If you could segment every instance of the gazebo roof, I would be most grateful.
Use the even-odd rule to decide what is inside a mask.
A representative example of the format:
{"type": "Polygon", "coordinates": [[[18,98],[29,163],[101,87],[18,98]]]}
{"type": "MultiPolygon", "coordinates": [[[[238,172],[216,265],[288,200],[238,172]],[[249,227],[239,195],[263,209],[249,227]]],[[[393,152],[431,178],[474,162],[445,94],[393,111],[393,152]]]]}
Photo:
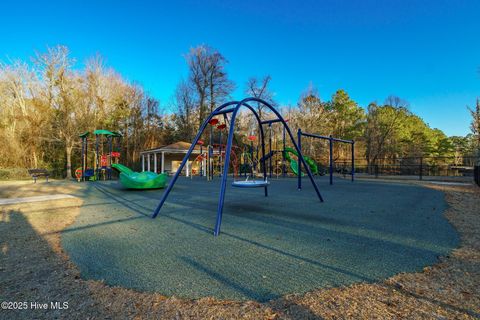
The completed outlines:
{"type": "MultiPolygon", "coordinates": [[[[183,141],[179,141],[172,144],[156,148],[150,149],[145,150],[140,153],[142,154],[155,153],[159,153],[163,152],[168,153],[186,153],[190,147],[191,143],[183,141]]],[[[196,145],[194,149],[195,153],[199,153],[200,149],[200,145],[196,145]]]]}

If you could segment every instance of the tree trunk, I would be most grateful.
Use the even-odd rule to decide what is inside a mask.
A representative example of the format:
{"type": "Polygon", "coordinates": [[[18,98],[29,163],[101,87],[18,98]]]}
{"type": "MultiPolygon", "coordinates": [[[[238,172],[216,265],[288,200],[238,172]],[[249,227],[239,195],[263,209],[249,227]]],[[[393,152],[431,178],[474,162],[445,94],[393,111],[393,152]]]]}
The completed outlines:
{"type": "Polygon", "coordinates": [[[72,167],[71,159],[71,155],[73,147],[73,146],[68,143],[67,142],[66,149],[66,174],[65,179],[68,180],[72,177],[71,167],[72,167]]]}
{"type": "Polygon", "coordinates": [[[34,168],[38,168],[38,158],[35,150],[33,150],[32,153],[33,162],[33,166],[34,168]]]}

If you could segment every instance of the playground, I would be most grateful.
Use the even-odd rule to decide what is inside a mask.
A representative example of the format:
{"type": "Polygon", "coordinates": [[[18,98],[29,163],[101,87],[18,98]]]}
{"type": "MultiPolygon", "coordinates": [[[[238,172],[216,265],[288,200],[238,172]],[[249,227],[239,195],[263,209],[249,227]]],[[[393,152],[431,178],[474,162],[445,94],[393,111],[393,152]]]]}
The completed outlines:
{"type": "Polygon", "coordinates": [[[478,316],[478,294],[474,291],[479,272],[474,268],[479,245],[475,229],[480,224],[474,207],[479,195],[472,187],[443,185],[426,187],[417,183],[403,183],[339,180],[331,187],[327,177],[317,177],[317,182],[327,200],[319,206],[313,187],[306,184],[301,191],[296,191],[296,179],[289,178],[272,181],[269,198],[264,198],[260,189],[227,190],[222,233],[217,237],[212,237],[212,223],[215,218],[215,211],[220,179],[213,180],[180,178],[176,187],[157,219],[150,219],[151,210],[164,190],[127,191],[115,181],[76,184],[54,181],[47,184],[4,183],[0,186],[1,198],[34,197],[43,194],[69,194],[75,198],[33,203],[2,205],[2,271],[8,284],[22,276],[21,285],[38,289],[20,290],[7,285],[6,295],[16,294],[17,299],[36,299],[67,294],[74,311],[89,315],[89,310],[80,310],[83,303],[91,304],[93,314],[116,314],[107,305],[116,305],[123,312],[139,315],[171,315],[210,316],[222,314],[240,318],[315,318],[315,314],[334,315],[340,312],[366,312],[354,307],[355,303],[368,304],[402,314],[434,310],[440,315],[468,318],[478,316]],[[21,262],[27,251],[32,263],[21,262]],[[381,296],[381,301],[390,301],[391,305],[373,301],[381,296]],[[471,274],[470,281],[463,277],[464,272],[471,274]],[[12,272],[20,266],[23,272],[12,272]]]}
{"type": "Polygon", "coordinates": [[[175,310],[177,317],[218,317],[221,312],[228,318],[316,319],[346,315],[333,313],[334,306],[322,307],[322,295],[339,295],[344,301],[347,315],[366,316],[370,310],[363,305],[384,303],[381,314],[390,313],[407,316],[420,312],[431,315],[433,311],[440,317],[478,317],[479,296],[475,288],[478,283],[478,236],[473,232],[478,226],[478,190],[470,184],[429,183],[417,181],[360,180],[355,178],[355,141],[298,131],[296,140],[283,117],[267,102],[254,98],[222,104],[206,118],[188,149],[173,149],[173,145],[153,150],[162,152],[160,173],[155,152],[153,169],[149,152],[142,155],[142,172],[137,172],[120,163],[121,152],[114,150],[115,140],[118,145],[122,134],[102,129],[93,131],[95,144],[89,146],[90,133],[81,134],[81,167],[75,171],[77,181],[45,181],[5,183],[0,186],[2,248],[8,294],[20,301],[56,298],[68,293],[78,313],[89,317],[88,311],[78,309],[86,303],[96,307],[92,315],[112,316],[113,295],[119,294],[123,299],[136,301],[134,305],[122,306],[124,314],[144,317],[146,312],[160,316],[175,310]],[[249,134],[241,155],[242,147],[234,146],[236,117],[241,107],[246,107],[258,121],[257,135],[249,134]],[[302,152],[302,136],[328,142],[329,167],[321,173],[319,163],[302,152]],[[228,129],[227,142],[214,143],[213,134],[204,154],[202,132],[211,124],[228,129]],[[272,150],[271,135],[265,135],[264,127],[276,123],[283,124],[283,151],[272,150]],[[344,143],[351,160],[341,171],[334,171],[334,144],[344,143]],[[181,152],[183,159],[171,177],[164,172],[166,150],[181,152]],[[273,175],[272,157],[279,153],[292,172],[286,175],[285,164],[279,174],[273,175]],[[269,120],[261,120],[251,102],[263,103],[275,116],[269,120]],[[21,290],[10,284],[18,282],[19,276],[28,279],[21,290]],[[223,115],[223,124],[211,120],[223,115]],[[377,295],[371,302],[361,300],[372,295],[377,295]],[[21,262],[27,256],[36,263],[21,262]],[[351,306],[353,302],[362,304],[362,309],[351,306]],[[22,273],[13,272],[21,265],[22,273]],[[191,166],[196,162],[195,176],[191,166]]]}

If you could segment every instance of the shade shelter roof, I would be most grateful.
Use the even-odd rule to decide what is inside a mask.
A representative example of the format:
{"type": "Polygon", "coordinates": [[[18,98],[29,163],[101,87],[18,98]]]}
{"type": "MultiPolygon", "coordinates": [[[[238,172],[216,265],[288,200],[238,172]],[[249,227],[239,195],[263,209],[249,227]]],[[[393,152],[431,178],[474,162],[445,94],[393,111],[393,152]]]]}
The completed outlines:
{"type": "MultiPolygon", "coordinates": [[[[179,141],[172,144],[164,146],[157,148],[150,149],[140,152],[140,154],[144,154],[163,153],[161,152],[168,153],[187,153],[191,145],[192,144],[184,141],[179,141]]],[[[194,153],[200,153],[200,145],[196,145],[194,149],[194,153]]],[[[206,151],[206,148],[205,147],[202,149],[206,151]]]]}

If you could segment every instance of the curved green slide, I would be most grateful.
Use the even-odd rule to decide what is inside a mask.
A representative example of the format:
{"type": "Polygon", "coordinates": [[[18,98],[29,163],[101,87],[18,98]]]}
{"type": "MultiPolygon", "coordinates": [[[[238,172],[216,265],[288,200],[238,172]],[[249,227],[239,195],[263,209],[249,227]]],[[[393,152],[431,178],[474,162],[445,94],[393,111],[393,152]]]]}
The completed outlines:
{"type": "Polygon", "coordinates": [[[112,164],[112,168],[120,172],[119,178],[121,183],[125,188],[132,189],[150,189],[165,188],[168,178],[167,174],[163,173],[161,174],[157,174],[149,171],[143,172],[135,172],[129,168],[123,165],[119,164],[112,164]]]}
{"type": "MultiPolygon", "coordinates": [[[[290,153],[293,154],[298,157],[298,152],[294,149],[286,146],[285,151],[285,158],[289,163],[293,173],[298,176],[298,161],[293,159],[290,157],[290,153]]],[[[318,167],[315,161],[307,156],[303,156],[304,159],[310,168],[310,169],[313,175],[318,174],[318,167]]],[[[302,171],[302,176],[304,175],[302,171]]]]}

